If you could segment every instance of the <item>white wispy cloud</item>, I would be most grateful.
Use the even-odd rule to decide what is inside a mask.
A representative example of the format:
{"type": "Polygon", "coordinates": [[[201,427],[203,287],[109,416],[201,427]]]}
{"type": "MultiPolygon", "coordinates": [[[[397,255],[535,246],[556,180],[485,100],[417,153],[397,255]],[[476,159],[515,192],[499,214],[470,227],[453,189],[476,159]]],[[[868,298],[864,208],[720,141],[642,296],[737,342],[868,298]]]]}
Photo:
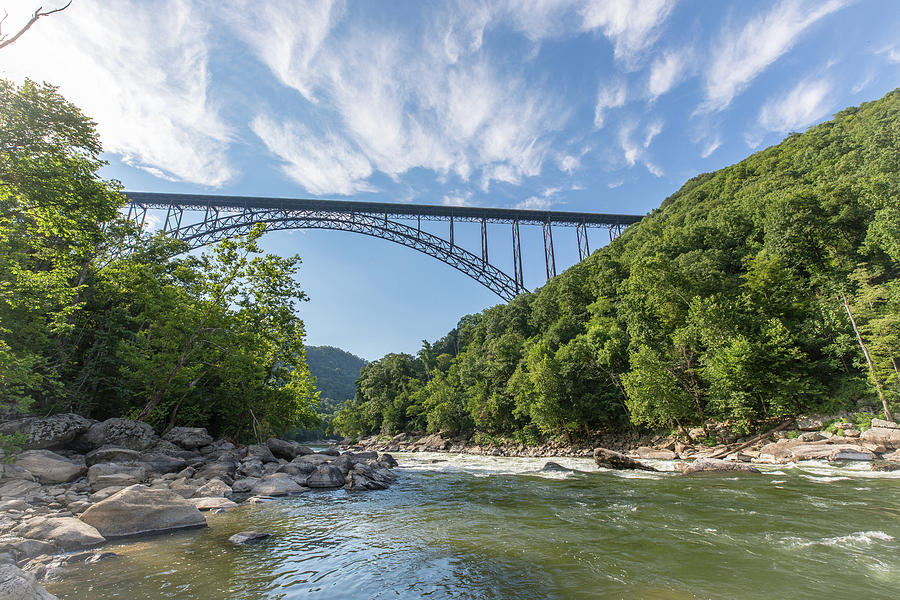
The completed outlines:
{"type": "Polygon", "coordinates": [[[442,35],[434,35],[434,31],[404,30],[345,21],[322,38],[323,22],[334,23],[335,10],[331,5],[317,14],[329,15],[310,25],[303,19],[285,19],[277,13],[254,12],[252,25],[237,19],[235,27],[268,32],[263,36],[238,32],[261,60],[284,82],[316,105],[318,115],[326,119],[331,132],[345,147],[357,149],[374,169],[396,179],[415,167],[433,170],[440,178],[451,172],[466,182],[475,174],[485,190],[494,182],[517,183],[540,172],[554,134],[568,118],[568,110],[557,96],[508,69],[500,69],[484,53],[478,52],[479,28],[485,27],[483,17],[474,25],[455,24],[442,35]],[[316,50],[307,53],[301,68],[278,71],[277,50],[313,38],[316,50]]]}
{"type": "Polygon", "coordinates": [[[626,123],[621,125],[618,130],[617,137],[624,159],[628,166],[633,166],[639,162],[643,164],[653,175],[659,177],[664,174],[663,169],[649,160],[646,156],[646,151],[655,136],[662,131],[663,126],[662,121],[657,120],[648,125],[644,130],[644,138],[642,142],[635,141],[635,134],[639,131],[635,123],[626,123]]]}
{"type": "Polygon", "coordinates": [[[538,210],[548,210],[552,205],[551,200],[545,197],[531,196],[525,200],[516,204],[515,209],[538,210]]]}
{"type": "Polygon", "coordinates": [[[764,105],[760,111],[758,118],[758,124],[765,130],[776,132],[784,132],[801,129],[815,122],[827,115],[831,107],[830,96],[832,85],[827,79],[802,81],[786,94],[769,100],[764,105]]]}
{"type": "Polygon", "coordinates": [[[639,53],[653,44],[657,39],[661,30],[661,25],[665,22],[675,5],[675,0],[593,0],[586,3],[581,10],[583,21],[582,25],[585,30],[600,29],[613,43],[615,57],[629,61],[639,53]]]}
{"type": "Polygon", "coordinates": [[[657,119],[648,125],[645,130],[645,136],[643,144],[645,149],[649,147],[655,137],[663,131],[663,122],[661,119],[657,119]]]}
{"type": "Polygon", "coordinates": [[[444,196],[441,203],[446,206],[472,206],[471,200],[472,196],[472,191],[458,191],[458,190],[450,194],[444,196]]]}
{"type": "Polygon", "coordinates": [[[283,172],[310,192],[317,195],[336,194],[346,195],[375,189],[365,180],[374,172],[367,158],[334,134],[314,135],[304,124],[294,121],[279,121],[262,114],[254,118],[250,125],[251,129],[263,142],[270,151],[281,159],[283,172]]]}
{"type": "Polygon", "coordinates": [[[792,48],[805,30],[822,18],[846,6],[850,0],[811,1],[807,0],[782,0],[771,10],[750,20],[741,26],[724,28],[717,43],[711,50],[713,60],[705,75],[706,98],[699,110],[706,111],[723,110],[754,79],[781,56],[792,48]]]}
{"type": "Polygon", "coordinates": [[[708,157],[719,148],[721,144],[721,140],[719,136],[712,139],[707,141],[703,148],[701,152],[701,157],[706,158],[708,157]]]}
{"type": "Polygon", "coordinates": [[[685,75],[689,56],[687,51],[668,51],[655,58],[650,68],[648,87],[651,100],[655,100],[660,96],[668,92],[680,82],[685,75]]]}
{"type": "Polygon", "coordinates": [[[624,81],[619,80],[611,83],[603,87],[599,90],[595,106],[594,119],[594,124],[597,129],[601,128],[605,121],[606,113],[609,109],[624,106],[627,99],[627,88],[624,81]]]}
{"type": "Polygon", "coordinates": [[[200,10],[191,3],[175,0],[152,3],[124,0],[112,3],[95,0],[80,0],[64,12],[42,20],[18,41],[3,51],[3,75],[20,81],[26,77],[57,83],[62,93],[98,123],[98,130],[106,151],[120,155],[124,162],[161,177],[216,187],[226,184],[238,174],[226,155],[234,134],[220,114],[219,101],[212,96],[209,69],[209,26],[200,10]]]}

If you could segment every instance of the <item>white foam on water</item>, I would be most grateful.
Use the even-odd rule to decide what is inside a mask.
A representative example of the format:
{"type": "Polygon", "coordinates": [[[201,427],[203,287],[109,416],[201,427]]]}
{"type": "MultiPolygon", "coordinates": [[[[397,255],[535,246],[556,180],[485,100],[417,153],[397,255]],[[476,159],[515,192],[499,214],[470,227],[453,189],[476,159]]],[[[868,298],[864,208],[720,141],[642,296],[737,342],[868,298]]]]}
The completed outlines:
{"type": "Polygon", "coordinates": [[[882,531],[861,531],[842,536],[837,536],[825,538],[817,540],[804,540],[801,538],[789,538],[784,541],[791,547],[830,546],[845,548],[851,548],[863,545],[868,546],[879,541],[893,541],[894,537],[882,531]]]}
{"type": "Polygon", "coordinates": [[[849,480],[852,478],[845,476],[817,476],[803,474],[800,476],[810,481],[822,483],[828,483],[838,481],[849,480]]]}

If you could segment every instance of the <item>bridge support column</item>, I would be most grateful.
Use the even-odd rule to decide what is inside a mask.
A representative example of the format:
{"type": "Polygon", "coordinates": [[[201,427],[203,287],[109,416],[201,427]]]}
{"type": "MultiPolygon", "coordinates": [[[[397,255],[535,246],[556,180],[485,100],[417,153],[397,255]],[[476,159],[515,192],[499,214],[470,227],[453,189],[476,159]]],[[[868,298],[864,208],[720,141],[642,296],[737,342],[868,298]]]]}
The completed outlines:
{"type": "Polygon", "coordinates": [[[587,230],[586,224],[582,222],[576,226],[576,232],[579,257],[579,261],[584,260],[590,253],[587,230]]]}
{"type": "Polygon", "coordinates": [[[487,224],[485,219],[481,219],[481,235],[482,255],[482,259],[483,263],[487,264],[489,262],[488,257],[488,247],[487,228],[487,224]]]}
{"type": "Polygon", "coordinates": [[[517,294],[525,290],[522,264],[521,245],[519,227],[519,220],[514,220],[512,224],[513,267],[514,269],[514,280],[517,294]]]}
{"type": "Polygon", "coordinates": [[[556,276],[555,254],[554,253],[551,224],[549,220],[542,224],[542,229],[544,245],[545,261],[547,280],[556,276]]]}

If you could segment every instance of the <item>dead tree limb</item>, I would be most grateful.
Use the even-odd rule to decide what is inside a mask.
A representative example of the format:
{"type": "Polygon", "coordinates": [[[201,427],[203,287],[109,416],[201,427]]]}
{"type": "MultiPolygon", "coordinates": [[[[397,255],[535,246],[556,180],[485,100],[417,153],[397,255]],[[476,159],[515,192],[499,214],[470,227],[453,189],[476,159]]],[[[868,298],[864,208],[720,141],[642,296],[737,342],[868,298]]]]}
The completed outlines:
{"type": "MultiPolygon", "coordinates": [[[[66,9],[71,5],[73,0],[69,0],[64,6],[52,10],[44,11],[42,7],[38,7],[28,21],[16,34],[9,38],[9,36],[0,34],[0,49],[1,49],[15,42],[36,22],[42,17],[48,16],[62,11],[66,9]]],[[[0,21],[0,27],[8,15],[7,13],[0,21]]]]}

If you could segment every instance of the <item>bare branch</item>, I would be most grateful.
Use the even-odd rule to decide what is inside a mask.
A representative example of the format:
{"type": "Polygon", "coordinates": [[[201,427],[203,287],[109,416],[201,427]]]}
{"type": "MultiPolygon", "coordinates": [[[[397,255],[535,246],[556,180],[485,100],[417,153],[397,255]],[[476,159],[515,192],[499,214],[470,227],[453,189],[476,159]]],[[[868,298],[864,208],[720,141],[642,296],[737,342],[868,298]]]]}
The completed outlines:
{"type": "MultiPolygon", "coordinates": [[[[66,9],[71,5],[73,0],[69,0],[65,5],[59,8],[47,11],[43,11],[43,7],[38,7],[27,23],[12,37],[7,40],[7,36],[0,36],[0,49],[12,44],[16,41],[38,20],[42,17],[48,16],[62,11],[66,9]]],[[[0,19],[0,25],[1,25],[8,15],[4,15],[3,19],[0,19]]]]}

